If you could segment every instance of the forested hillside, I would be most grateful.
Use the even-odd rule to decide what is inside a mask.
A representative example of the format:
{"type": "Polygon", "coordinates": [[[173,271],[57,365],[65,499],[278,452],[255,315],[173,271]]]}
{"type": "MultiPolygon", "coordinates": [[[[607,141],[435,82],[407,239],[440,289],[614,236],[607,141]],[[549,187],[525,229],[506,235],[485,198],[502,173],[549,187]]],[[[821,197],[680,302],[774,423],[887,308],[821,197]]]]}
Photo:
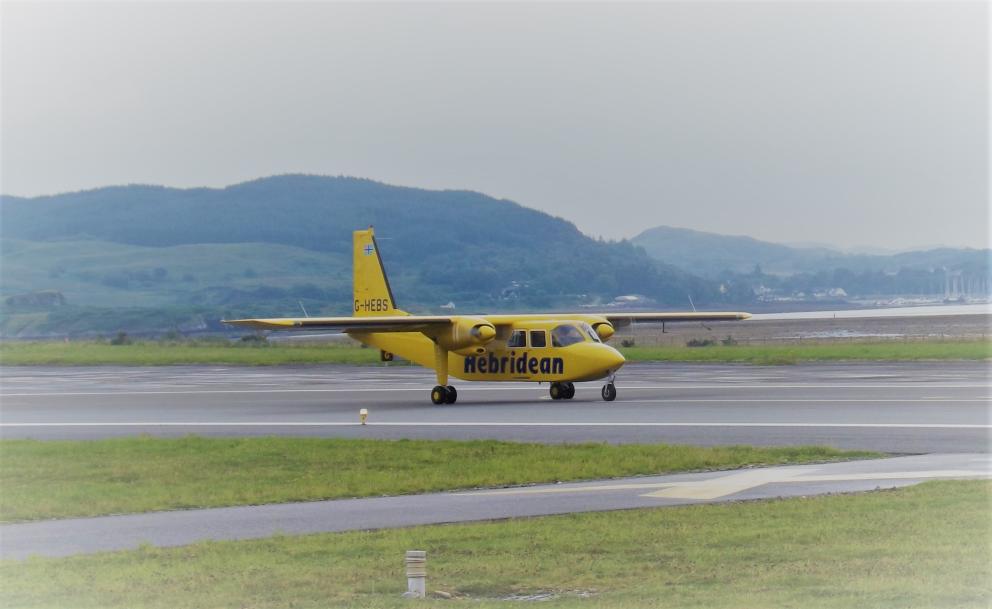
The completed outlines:
{"type": "Polygon", "coordinates": [[[945,248],[906,252],[888,255],[854,254],[823,247],[796,247],[760,241],[746,236],[730,236],[670,227],[662,226],[641,232],[632,242],[643,247],[653,257],[711,279],[717,279],[740,290],[747,286],[763,301],[787,300],[791,301],[861,299],[888,301],[904,298],[938,300],[987,299],[992,289],[992,250],[945,248]]]}

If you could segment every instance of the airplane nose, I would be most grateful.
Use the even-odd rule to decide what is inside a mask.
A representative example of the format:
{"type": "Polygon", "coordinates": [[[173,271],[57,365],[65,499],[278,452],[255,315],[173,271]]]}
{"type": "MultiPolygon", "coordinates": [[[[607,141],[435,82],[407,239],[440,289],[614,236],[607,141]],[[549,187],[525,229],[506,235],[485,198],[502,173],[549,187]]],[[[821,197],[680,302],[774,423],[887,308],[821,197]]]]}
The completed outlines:
{"type": "Polygon", "coordinates": [[[622,367],[626,361],[623,355],[618,351],[612,347],[608,347],[611,352],[611,356],[608,361],[609,361],[608,370],[615,371],[622,367]]]}

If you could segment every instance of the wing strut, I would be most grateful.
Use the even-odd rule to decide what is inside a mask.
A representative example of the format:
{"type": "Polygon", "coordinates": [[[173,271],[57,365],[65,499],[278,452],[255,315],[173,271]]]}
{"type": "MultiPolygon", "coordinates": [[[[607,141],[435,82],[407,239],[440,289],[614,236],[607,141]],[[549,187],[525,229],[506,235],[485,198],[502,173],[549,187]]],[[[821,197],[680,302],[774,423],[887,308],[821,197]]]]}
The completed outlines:
{"type": "Polygon", "coordinates": [[[443,386],[448,386],[448,352],[435,341],[434,346],[435,364],[435,368],[438,385],[443,386]]]}

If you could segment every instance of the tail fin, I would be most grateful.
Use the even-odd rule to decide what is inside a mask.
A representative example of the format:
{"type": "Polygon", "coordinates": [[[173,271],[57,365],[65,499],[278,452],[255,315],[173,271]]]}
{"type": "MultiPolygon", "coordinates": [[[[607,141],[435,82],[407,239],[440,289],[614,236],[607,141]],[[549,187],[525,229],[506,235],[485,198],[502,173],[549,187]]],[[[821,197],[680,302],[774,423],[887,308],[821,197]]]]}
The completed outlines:
{"type": "Polygon", "coordinates": [[[384,270],[372,227],[365,230],[353,231],[353,289],[354,293],[353,314],[360,317],[365,316],[405,315],[397,308],[384,270]]]}

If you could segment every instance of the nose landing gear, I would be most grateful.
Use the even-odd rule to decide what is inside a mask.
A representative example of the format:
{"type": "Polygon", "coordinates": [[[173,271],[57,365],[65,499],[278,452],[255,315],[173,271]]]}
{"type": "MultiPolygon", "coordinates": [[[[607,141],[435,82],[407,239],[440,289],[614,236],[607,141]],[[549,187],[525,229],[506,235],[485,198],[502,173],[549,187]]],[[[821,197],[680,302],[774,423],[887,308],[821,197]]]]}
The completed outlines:
{"type": "Polygon", "coordinates": [[[614,383],[616,374],[615,370],[608,375],[607,382],[601,390],[601,395],[603,400],[609,402],[614,401],[617,396],[617,391],[614,383]]]}
{"type": "Polygon", "coordinates": [[[550,386],[549,392],[550,396],[553,400],[568,399],[573,399],[575,392],[575,388],[573,383],[569,382],[553,382],[550,386]]]}
{"type": "Polygon", "coordinates": [[[617,391],[615,385],[611,382],[610,382],[603,386],[601,393],[602,399],[605,401],[613,401],[617,396],[617,391]]]}

